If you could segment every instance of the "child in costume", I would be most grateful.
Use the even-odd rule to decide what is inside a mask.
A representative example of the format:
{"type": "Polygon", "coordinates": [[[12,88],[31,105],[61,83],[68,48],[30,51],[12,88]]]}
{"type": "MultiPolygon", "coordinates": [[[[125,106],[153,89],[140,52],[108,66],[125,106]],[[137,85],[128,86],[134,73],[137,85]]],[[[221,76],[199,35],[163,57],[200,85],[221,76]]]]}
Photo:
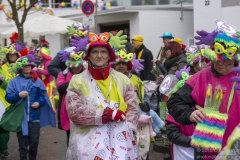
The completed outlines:
{"type": "Polygon", "coordinates": [[[36,73],[31,69],[36,67],[37,59],[37,55],[34,51],[30,51],[27,56],[20,57],[15,64],[17,69],[16,71],[19,75],[9,81],[7,88],[5,97],[8,102],[12,104],[9,108],[4,114],[2,118],[2,122],[0,125],[3,129],[9,128],[9,123],[20,123],[17,130],[16,129],[19,145],[20,160],[27,159],[27,153],[30,160],[34,160],[36,159],[39,141],[40,132],[40,128],[50,124],[55,128],[55,120],[54,113],[52,109],[51,104],[48,97],[44,83],[38,78],[36,73]],[[9,114],[13,114],[21,116],[20,119],[22,119],[22,123],[18,121],[14,122],[16,117],[12,118],[11,122],[7,121],[8,122],[3,123],[9,114]],[[15,114],[16,110],[10,110],[14,108],[22,109],[15,114]]]}
{"type": "MultiPolygon", "coordinates": [[[[200,35],[194,38],[200,41],[195,44],[200,45],[210,45],[210,48],[205,48],[202,54],[212,61],[212,65],[202,70],[190,77],[188,81],[178,91],[174,93],[168,101],[168,111],[178,123],[185,125],[195,123],[197,123],[196,130],[198,126],[204,125],[198,132],[194,132],[191,143],[202,151],[204,160],[210,160],[215,159],[215,156],[219,153],[215,152],[226,146],[227,140],[234,129],[240,122],[239,118],[240,112],[239,105],[240,101],[235,92],[234,89],[235,84],[230,81],[231,78],[237,74],[233,70],[236,61],[239,61],[239,55],[240,41],[236,32],[229,32],[222,27],[217,26],[217,29],[210,33],[203,31],[196,31],[200,35]],[[224,95],[222,91],[220,97],[221,102],[218,106],[215,111],[208,111],[213,106],[205,106],[206,95],[214,93],[218,86],[225,88],[224,95]],[[193,110],[191,107],[197,105],[201,107],[197,110],[193,110]],[[213,90],[208,92],[209,84],[213,90]],[[209,113],[213,114],[211,116],[216,119],[209,118],[209,113]],[[214,127],[216,128],[211,131],[208,131],[214,127]],[[214,120],[213,123],[207,120],[214,120]],[[226,114],[228,118],[226,122],[226,114]],[[207,138],[202,138],[207,135],[207,138]],[[222,125],[215,126],[219,124],[222,125]]],[[[214,99],[209,101],[216,101],[214,99]]]]}
{"type": "Polygon", "coordinates": [[[72,78],[73,75],[81,73],[83,70],[83,58],[85,53],[83,52],[74,52],[73,50],[71,51],[66,51],[62,54],[60,56],[61,60],[65,63],[67,67],[64,71],[59,73],[56,84],[57,84],[57,89],[60,95],[60,101],[58,104],[58,128],[66,131],[67,135],[67,147],[68,145],[70,133],[70,121],[67,113],[66,106],[66,96],[67,90],[69,83],[72,78]]]}

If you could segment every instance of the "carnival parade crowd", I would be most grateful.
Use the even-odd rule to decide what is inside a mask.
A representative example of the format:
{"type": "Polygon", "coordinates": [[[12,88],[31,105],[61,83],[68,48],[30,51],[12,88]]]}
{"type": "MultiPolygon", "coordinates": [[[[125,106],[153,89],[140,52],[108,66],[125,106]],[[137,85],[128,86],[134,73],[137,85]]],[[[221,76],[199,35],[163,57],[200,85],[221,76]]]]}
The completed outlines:
{"type": "Polygon", "coordinates": [[[113,31],[101,33],[91,33],[89,27],[76,22],[68,27],[69,45],[60,51],[52,58],[48,43],[44,36],[40,36],[39,40],[33,39],[31,45],[27,46],[18,40],[18,33],[14,33],[10,38],[11,44],[0,48],[0,152],[2,160],[9,157],[11,153],[8,144],[10,138],[10,132],[16,132],[18,140],[19,160],[36,160],[37,156],[40,132],[40,128],[50,125],[66,132],[67,144],[66,160],[106,160],[110,159],[129,160],[144,160],[149,159],[150,144],[161,139],[162,145],[168,148],[169,152],[164,153],[164,160],[235,160],[240,159],[240,117],[240,98],[238,94],[240,78],[238,74],[240,73],[239,63],[240,57],[240,32],[229,32],[218,27],[211,32],[201,30],[197,31],[196,45],[187,46],[183,43],[181,38],[176,37],[170,32],[164,32],[161,37],[164,45],[160,50],[156,59],[144,43],[144,37],[138,34],[129,39],[129,34],[124,31],[113,31]]]}

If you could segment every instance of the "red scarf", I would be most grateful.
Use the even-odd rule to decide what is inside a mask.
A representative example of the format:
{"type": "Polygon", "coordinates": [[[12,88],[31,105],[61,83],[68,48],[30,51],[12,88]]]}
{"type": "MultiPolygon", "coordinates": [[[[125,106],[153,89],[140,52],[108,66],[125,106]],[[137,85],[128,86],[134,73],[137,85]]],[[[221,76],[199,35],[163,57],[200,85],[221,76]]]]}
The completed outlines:
{"type": "Polygon", "coordinates": [[[94,68],[90,65],[88,65],[88,70],[92,76],[95,80],[104,80],[108,78],[110,70],[110,65],[107,66],[102,68],[94,68]]]}

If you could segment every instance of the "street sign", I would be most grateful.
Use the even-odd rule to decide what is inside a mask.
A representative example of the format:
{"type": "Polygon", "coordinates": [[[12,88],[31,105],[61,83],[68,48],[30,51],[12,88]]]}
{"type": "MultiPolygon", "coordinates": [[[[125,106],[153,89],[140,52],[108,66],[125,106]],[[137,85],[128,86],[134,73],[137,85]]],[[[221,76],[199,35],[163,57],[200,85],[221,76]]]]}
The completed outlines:
{"type": "Polygon", "coordinates": [[[82,7],[80,8],[82,8],[82,12],[86,15],[88,16],[92,14],[94,11],[94,3],[90,0],[86,0],[82,3],[82,7]]]}
{"type": "Polygon", "coordinates": [[[94,25],[94,17],[92,16],[90,17],[83,17],[83,25],[86,26],[93,27],[94,25]]]}

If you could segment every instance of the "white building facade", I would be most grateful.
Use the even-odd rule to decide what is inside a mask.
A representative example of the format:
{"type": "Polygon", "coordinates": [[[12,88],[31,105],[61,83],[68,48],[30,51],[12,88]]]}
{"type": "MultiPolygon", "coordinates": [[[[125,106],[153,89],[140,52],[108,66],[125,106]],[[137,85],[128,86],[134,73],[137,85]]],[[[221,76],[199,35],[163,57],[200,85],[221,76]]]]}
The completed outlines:
{"type": "MultiPolygon", "coordinates": [[[[152,51],[155,58],[158,53],[160,48],[163,44],[160,36],[166,31],[172,32],[173,36],[182,38],[185,45],[190,45],[194,43],[193,39],[195,34],[196,30],[203,29],[211,32],[215,27],[213,23],[214,19],[222,19],[234,25],[235,27],[240,28],[240,21],[237,21],[237,15],[240,15],[240,11],[239,0],[228,0],[226,4],[226,0],[202,0],[188,1],[183,2],[182,6],[171,0],[105,0],[105,3],[110,3],[113,5],[105,10],[98,10],[97,15],[94,20],[96,20],[96,26],[92,27],[91,30],[99,32],[124,29],[129,29],[130,33],[130,38],[137,34],[141,34],[144,38],[144,43],[146,47],[152,51]]],[[[81,11],[81,9],[67,8],[54,8],[57,4],[49,4],[53,11],[55,16],[58,16],[80,22],[83,22],[83,18],[86,17],[81,11]]],[[[66,45],[66,35],[46,35],[46,39],[49,41],[52,56],[56,55],[57,52],[66,45]]],[[[14,22],[7,22],[3,11],[0,11],[0,33],[10,27],[14,26],[14,22]]],[[[33,8],[32,14],[28,15],[27,20],[28,20],[42,14],[41,10],[35,13],[33,8]]],[[[74,3],[74,0],[68,4],[74,3]]],[[[100,9],[102,4],[99,4],[100,9]]],[[[19,11],[20,16],[22,11],[19,11]]],[[[5,0],[2,1],[6,4],[5,0]]],[[[95,16],[95,12],[94,14],[91,16],[95,16]]]]}

